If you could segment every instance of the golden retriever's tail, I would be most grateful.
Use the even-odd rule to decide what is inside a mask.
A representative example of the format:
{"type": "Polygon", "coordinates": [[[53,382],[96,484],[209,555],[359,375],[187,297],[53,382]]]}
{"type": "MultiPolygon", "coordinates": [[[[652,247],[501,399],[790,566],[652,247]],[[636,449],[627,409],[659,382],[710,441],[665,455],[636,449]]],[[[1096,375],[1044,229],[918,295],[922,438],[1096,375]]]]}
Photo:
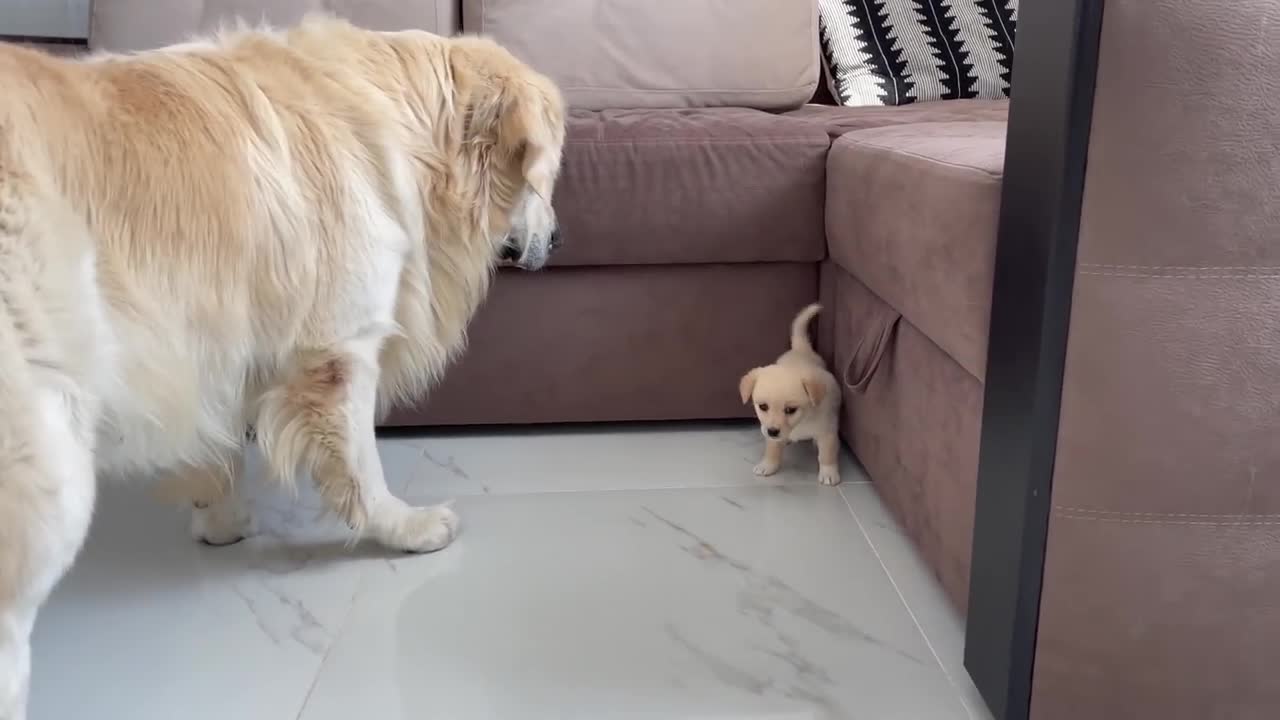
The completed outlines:
{"type": "Polygon", "coordinates": [[[791,349],[797,350],[815,351],[809,338],[808,327],[813,318],[821,311],[821,304],[814,303],[801,310],[793,321],[791,328],[791,349]]]}

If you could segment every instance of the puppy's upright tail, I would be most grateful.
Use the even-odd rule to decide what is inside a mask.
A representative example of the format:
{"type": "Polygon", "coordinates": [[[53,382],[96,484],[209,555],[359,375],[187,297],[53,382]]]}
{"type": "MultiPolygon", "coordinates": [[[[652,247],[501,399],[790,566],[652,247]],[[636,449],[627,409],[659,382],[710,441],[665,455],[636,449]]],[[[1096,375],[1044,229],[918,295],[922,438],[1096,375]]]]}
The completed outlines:
{"type": "Polygon", "coordinates": [[[821,304],[814,303],[801,310],[793,321],[791,328],[791,349],[800,350],[814,351],[808,332],[808,327],[813,318],[821,311],[821,304]]]}

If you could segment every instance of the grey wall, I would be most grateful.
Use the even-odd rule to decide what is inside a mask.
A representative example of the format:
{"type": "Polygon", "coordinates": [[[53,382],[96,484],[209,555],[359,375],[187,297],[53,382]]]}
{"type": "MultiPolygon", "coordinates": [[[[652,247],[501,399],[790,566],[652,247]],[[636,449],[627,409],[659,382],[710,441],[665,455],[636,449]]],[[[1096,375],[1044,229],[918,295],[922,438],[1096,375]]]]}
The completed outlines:
{"type": "Polygon", "coordinates": [[[91,0],[0,0],[0,36],[19,36],[84,39],[88,37],[91,0]]]}

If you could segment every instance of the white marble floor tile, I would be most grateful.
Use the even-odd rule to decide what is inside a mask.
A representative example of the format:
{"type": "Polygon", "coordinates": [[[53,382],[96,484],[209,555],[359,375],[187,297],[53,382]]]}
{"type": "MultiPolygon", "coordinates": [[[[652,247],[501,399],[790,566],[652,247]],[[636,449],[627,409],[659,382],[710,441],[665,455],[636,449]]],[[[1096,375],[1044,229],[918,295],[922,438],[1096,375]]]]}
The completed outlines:
{"type": "MultiPolygon", "coordinates": [[[[380,440],[388,482],[401,491],[450,496],[547,492],[770,485],[795,481],[816,481],[817,457],[812,442],[789,447],[782,470],[768,480],[753,476],[752,469],[760,460],[764,442],[757,425],[736,423],[699,426],[693,430],[654,425],[502,431],[499,445],[490,432],[434,432],[422,437],[386,437],[380,440]]],[[[848,456],[843,471],[847,483],[866,479],[848,456]]]]}
{"type": "Polygon", "coordinates": [[[958,619],[850,459],[843,491],[816,485],[810,448],[795,448],[786,473],[767,482],[750,475],[760,436],[751,426],[443,434],[423,439],[386,438],[380,444],[392,487],[416,503],[458,497],[464,532],[452,548],[424,557],[391,555],[369,545],[349,546],[346,527],[321,513],[317,498],[304,484],[295,495],[261,483],[251,487],[260,534],[231,548],[207,548],[188,539],[187,516],[137,491],[106,489],[82,559],[48,604],[36,629],[31,719],[116,718],[131,720],[321,720],[359,718],[398,720],[680,718],[858,718],[919,720],[967,718],[958,619]]]}
{"type": "Polygon", "coordinates": [[[367,565],[349,560],[367,551],[344,548],[345,537],[326,522],[300,525],[304,530],[292,534],[285,525],[236,546],[218,549],[199,545],[189,537],[187,516],[143,493],[106,488],[102,495],[91,536],[75,568],[58,588],[41,613],[34,638],[31,720],[102,718],[137,720],[272,720],[295,717],[328,648],[345,621],[367,565]]]}
{"type": "Polygon", "coordinates": [[[991,716],[963,666],[964,630],[963,618],[948,598],[931,570],[898,525],[871,484],[845,486],[841,488],[854,514],[909,609],[974,719],[989,720],[991,716]]]}
{"type": "Polygon", "coordinates": [[[958,698],[836,490],[807,484],[772,488],[700,489],[471,498],[458,502],[467,530],[453,548],[436,558],[400,560],[367,577],[350,620],[325,663],[301,720],[337,720],[363,715],[388,720],[446,719],[777,718],[953,719],[966,717],[958,698]]]}

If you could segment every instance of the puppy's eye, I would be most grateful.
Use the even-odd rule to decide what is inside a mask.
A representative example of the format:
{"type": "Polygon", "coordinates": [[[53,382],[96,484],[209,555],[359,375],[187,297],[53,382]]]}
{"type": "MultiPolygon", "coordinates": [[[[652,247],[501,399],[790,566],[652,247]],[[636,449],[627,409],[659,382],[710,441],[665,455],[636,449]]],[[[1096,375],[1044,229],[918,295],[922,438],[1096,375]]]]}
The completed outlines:
{"type": "Polygon", "coordinates": [[[797,408],[793,406],[787,406],[783,409],[786,415],[793,415],[797,410],[797,408]]]}
{"type": "Polygon", "coordinates": [[[760,411],[765,412],[769,411],[769,407],[767,403],[763,403],[758,406],[760,411]]]}

